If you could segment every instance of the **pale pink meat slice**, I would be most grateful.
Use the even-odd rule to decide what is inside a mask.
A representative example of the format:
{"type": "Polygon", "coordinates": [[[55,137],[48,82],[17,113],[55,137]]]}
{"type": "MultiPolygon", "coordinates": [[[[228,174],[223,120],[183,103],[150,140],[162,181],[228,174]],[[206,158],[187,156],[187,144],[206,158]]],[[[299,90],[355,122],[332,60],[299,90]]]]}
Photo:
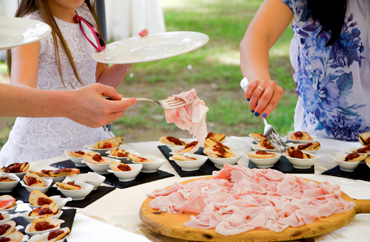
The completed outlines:
{"type": "Polygon", "coordinates": [[[193,148],[191,152],[198,151],[199,147],[204,145],[204,142],[207,135],[206,114],[209,110],[204,101],[199,99],[194,89],[192,89],[189,91],[180,93],[172,96],[176,99],[180,99],[185,101],[186,105],[182,107],[174,109],[166,109],[165,114],[167,123],[173,123],[179,128],[183,130],[188,130],[191,135],[196,138],[198,142],[197,146],[193,148]]]}

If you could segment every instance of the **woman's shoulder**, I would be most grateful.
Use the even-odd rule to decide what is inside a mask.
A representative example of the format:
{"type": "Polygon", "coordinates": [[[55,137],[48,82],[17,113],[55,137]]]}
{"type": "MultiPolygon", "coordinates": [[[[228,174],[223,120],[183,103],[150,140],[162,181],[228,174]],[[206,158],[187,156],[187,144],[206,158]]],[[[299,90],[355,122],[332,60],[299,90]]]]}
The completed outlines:
{"type": "Polygon", "coordinates": [[[307,0],[280,0],[290,8],[292,9],[293,8],[303,6],[307,6],[307,0]]]}
{"type": "Polygon", "coordinates": [[[284,4],[288,6],[294,15],[295,16],[301,16],[303,17],[307,15],[307,14],[309,15],[307,8],[307,0],[281,0],[284,4]]]}
{"type": "Polygon", "coordinates": [[[301,26],[303,23],[303,25],[307,23],[312,23],[311,14],[311,10],[309,10],[307,6],[307,1],[309,0],[281,0],[282,3],[286,5],[290,9],[293,14],[295,22],[298,25],[296,26],[301,26]]]}

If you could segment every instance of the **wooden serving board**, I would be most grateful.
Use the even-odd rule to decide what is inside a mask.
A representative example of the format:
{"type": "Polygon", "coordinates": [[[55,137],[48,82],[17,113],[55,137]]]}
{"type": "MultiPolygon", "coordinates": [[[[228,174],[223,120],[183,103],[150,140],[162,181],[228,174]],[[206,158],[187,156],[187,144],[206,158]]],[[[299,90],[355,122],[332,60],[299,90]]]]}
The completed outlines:
{"type": "MultiPolygon", "coordinates": [[[[266,229],[257,229],[245,232],[239,234],[226,236],[216,233],[214,229],[203,229],[186,227],[182,224],[190,220],[190,216],[192,215],[196,216],[198,214],[194,213],[172,214],[153,209],[149,206],[149,202],[154,198],[147,198],[143,203],[140,210],[140,217],[143,223],[151,230],[157,233],[170,237],[193,241],[231,241],[235,242],[240,241],[279,241],[294,240],[314,237],[334,231],[350,223],[357,213],[370,213],[370,200],[359,200],[353,199],[343,192],[342,193],[342,198],[347,201],[351,201],[356,203],[356,206],[350,210],[332,215],[326,218],[321,218],[313,222],[313,223],[294,228],[290,227],[280,232],[276,232],[266,229]]],[[[183,182],[186,183],[197,180],[196,179],[183,182]]]]}

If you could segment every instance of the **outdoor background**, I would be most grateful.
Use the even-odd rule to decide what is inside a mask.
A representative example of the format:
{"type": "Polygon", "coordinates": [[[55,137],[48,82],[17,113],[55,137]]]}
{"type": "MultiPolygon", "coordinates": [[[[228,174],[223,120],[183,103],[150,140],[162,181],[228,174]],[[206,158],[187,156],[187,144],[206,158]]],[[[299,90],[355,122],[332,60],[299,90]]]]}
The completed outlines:
{"type": "MultiPolygon", "coordinates": [[[[146,97],[156,99],[160,99],[194,88],[200,98],[204,100],[209,109],[207,116],[208,131],[229,135],[246,136],[252,131],[263,132],[263,121],[252,114],[239,83],[242,77],[239,65],[239,44],[250,21],[263,0],[161,0],[163,8],[167,31],[193,31],[205,33],[209,36],[210,40],[204,47],[182,55],[163,60],[148,63],[136,64],[132,67],[130,76],[118,87],[118,91],[128,97],[146,97]]],[[[181,138],[190,137],[187,131],[180,130],[173,124],[166,124],[163,110],[150,103],[138,103],[126,111],[125,116],[113,123],[113,130],[116,135],[124,136],[126,142],[158,140],[161,135],[169,135],[181,138]]],[[[290,26],[270,52],[271,75],[285,90],[284,97],[268,120],[283,136],[293,129],[293,118],[295,103],[297,99],[289,57],[289,48],[292,31],[290,26]]],[[[0,117],[0,149],[6,141],[15,118],[0,117]]],[[[0,82],[8,82],[6,63],[0,62],[0,82]]]]}

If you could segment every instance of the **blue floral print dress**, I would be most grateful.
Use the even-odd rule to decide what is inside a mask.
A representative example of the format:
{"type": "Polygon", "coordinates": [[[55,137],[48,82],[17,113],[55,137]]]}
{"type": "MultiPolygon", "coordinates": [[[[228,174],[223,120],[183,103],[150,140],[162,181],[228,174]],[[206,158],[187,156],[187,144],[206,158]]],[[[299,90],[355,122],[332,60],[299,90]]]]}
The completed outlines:
{"type": "Polygon", "coordinates": [[[344,25],[339,39],[331,46],[325,47],[331,35],[323,31],[319,34],[321,27],[311,19],[306,0],[282,0],[291,10],[294,16],[293,30],[294,34],[291,44],[290,52],[291,62],[295,71],[293,76],[297,86],[296,92],[299,96],[294,115],[294,127],[296,131],[305,131],[318,137],[323,137],[349,141],[357,141],[359,134],[370,131],[370,52],[369,48],[370,28],[370,0],[348,0],[344,25]]]}

